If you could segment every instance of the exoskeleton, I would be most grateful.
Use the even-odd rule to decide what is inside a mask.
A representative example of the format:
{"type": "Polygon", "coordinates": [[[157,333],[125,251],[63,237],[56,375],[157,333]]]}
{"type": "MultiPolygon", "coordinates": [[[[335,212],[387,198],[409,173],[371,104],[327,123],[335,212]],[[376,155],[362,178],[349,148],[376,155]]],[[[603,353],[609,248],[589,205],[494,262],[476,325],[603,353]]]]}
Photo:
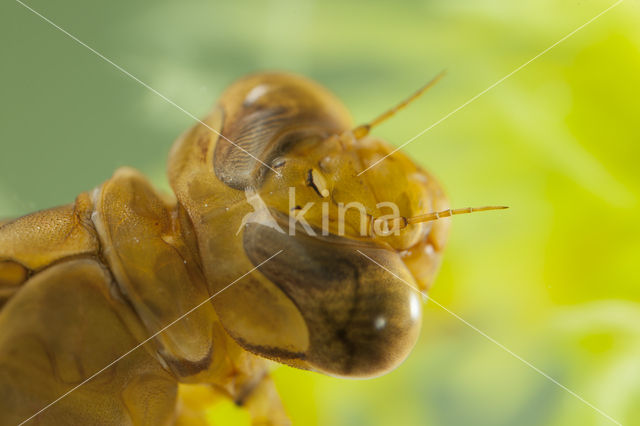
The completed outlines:
{"type": "Polygon", "coordinates": [[[284,424],[288,422],[268,372],[267,360],[336,376],[369,378],[392,370],[408,355],[418,336],[421,322],[421,296],[411,286],[425,292],[434,278],[447,237],[448,219],[426,222],[414,220],[450,208],[438,181],[399,151],[364,173],[360,173],[393,150],[388,143],[368,135],[369,126],[353,128],[347,109],[330,92],[304,77],[279,72],[249,75],[230,86],[210,114],[177,140],[169,156],[168,174],[174,195],[161,195],[135,169],[123,168],[94,190],[80,194],[72,204],[34,213],[8,222],[0,227],[0,422],[8,425],[28,421],[38,424],[204,424],[202,406],[217,397],[230,398],[250,411],[255,424],[284,424]],[[377,224],[400,224],[392,232],[362,232],[364,220],[366,230],[377,224]],[[380,202],[397,205],[395,220],[379,219],[390,213],[380,202]],[[348,208],[355,201],[362,208],[348,208]]]}

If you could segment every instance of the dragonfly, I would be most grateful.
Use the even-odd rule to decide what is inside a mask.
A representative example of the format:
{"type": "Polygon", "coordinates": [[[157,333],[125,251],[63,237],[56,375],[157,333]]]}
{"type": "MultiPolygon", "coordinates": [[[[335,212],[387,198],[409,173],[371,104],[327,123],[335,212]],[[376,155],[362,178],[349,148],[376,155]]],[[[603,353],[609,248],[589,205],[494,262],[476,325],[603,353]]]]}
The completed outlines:
{"type": "Polygon", "coordinates": [[[132,168],[120,168],[107,182],[77,196],[74,202],[0,223],[0,424],[73,424],[192,425],[207,424],[206,405],[225,398],[249,411],[253,424],[270,425],[290,424],[270,374],[272,361],[332,376],[366,378],[389,373],[408,356],[420,333],[422,297],[435,278],[448,235],[449,216],[503,207],[451,209],[439,181],[406,155],[370,133],[373,127],[390,117],[437,82],[439,76],[406,100],[365,125],[354,127],[349,112],[336,96],[314,81],[290,73],[257,73],[237,80],[223,94],[211,112],[176,141],[169,155],[168,174],[173,194],[160,194],[144,176],[132,168]]]}

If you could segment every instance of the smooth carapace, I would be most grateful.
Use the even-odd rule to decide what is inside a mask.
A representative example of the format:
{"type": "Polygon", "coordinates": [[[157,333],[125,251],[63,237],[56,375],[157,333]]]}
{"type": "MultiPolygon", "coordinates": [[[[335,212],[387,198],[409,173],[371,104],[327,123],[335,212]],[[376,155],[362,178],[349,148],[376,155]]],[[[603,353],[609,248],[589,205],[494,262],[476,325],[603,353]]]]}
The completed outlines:
{"type": "Polygon", "coordinates": [[[142,175],[130,168],[121,169],[96,189],[80,194],[72,204],[34,213],[0,225],[0,424],[12,425],[27,421],[44,425],[75,424],[206,424],[204,408],[218,398],[230,398],[250,411],[254,424],[289,424],[264,359],[335,376],[366,378],[388,373],[406,358],[420,333],[422,296],[434,279],[447,238],[449,219],[440,218],[468,210],[451,210],[438,181],[406,156],[369,133],[372,127],[406,104],[408,100],[365,126],[354,127],[346,108],[328,90],[303,77],[284,73],[260,73],[238,80],[226,90],[211,113],[177,140],[170,153],[168,171],[174,195],[159,194],[142,175]],[[385,160],[363,173],[369,166],[388,155],[385,160]]]}

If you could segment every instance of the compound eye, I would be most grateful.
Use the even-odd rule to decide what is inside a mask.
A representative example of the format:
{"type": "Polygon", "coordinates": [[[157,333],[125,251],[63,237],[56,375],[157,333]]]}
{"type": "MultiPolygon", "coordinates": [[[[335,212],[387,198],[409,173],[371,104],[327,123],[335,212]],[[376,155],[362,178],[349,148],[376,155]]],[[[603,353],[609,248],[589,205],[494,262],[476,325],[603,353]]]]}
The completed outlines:
{"type": "Polygon", "coordinates": [[[286,153],[302,141],[312,139],[323,140],[332,135],[341,133],[351,125],[346,111],[340,102],[324,89],[312,81],[289,74],[269,73],[251,76],[237,82],[228,89],[220,100],[219,105],[224,118],[220,133],[225,136],[218,138],[213,155],[214,171],[219,180],[235,189],[243,190],[249,187],[260,187],[269,170],[269,164],[277,157],[286,153]]]}
{"type": "MultiPolygon", "coordinates": [[[[283,234],[272,228],[258,223],[250,223],[245,230],[243,241],[245,252],[253,264],[258,265],[276,250],[283,250],[282,254],[260,267],[260,272],[281,290],[283,294],[295,304],[306,325],[309,341],[308,347],[301,357],[307,368],[335,376],[370,377],[385,373],[396,367],[406,357],[416,341],[420,327],[421,309],[419,296],[409,286],[366,258],[362,253],[393,271],[407,282],[412,282],[411,275],[395,252],[373,244],[366,244],[333,235],[325,237],[314,237],[298,232],[294,235],[283,234]]],[[[274,354],[255,348],[248,348],[259,354],[273,358],[274,354]]],[[[281,357],[277,360],[296,366],[300,366],[281,357]]]]}

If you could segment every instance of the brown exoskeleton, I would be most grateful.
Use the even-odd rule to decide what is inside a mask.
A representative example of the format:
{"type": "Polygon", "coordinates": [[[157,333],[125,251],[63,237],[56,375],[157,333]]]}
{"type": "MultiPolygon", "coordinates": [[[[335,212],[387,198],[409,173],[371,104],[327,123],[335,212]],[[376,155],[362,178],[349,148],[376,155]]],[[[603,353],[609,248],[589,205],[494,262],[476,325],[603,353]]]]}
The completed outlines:
{"type": "Polygon", "coordinates": [[[122,169],[97,189],[79,195],[73,204],[31,214],[0,226],[0,424],[30,421],[40,424],[204,424],[204,416],[192,402],[193,384],[206,384],[209,397],[222,394],[247,407],[255,424],[288,424],[263,358],[300,368],[346,377],[371,377],[390,371],[406,357],[417,339],[421,317],[421,298],[406,282],[424,291],[433,281],[447,237],[448,222],[437,218],[453,214],[437,181],[399,151],[364,174],[358,174],[393,150],[389,144],[368,135],[371,124],[353,129],[346,109],[332,94],[309,80],[291,74],[269,73],[248,76],[229,87],[211,114],[175,142],[169,158],[169,178],[176,198],[160,196],[136,170],[122,169]],[[296,221],[293,233],[281,231],[289,227],[291,215],[303,212],[308,233],[296,221]],[[381,200],[398,206],[395,218],[385,220],[381,200]],[[386,232],[360,232],[363,216],[368,228],[383,223],[386,232]],[[358,202],[362,209],[343,209],[351,202],[358,202]],[[293,188],[295,205],[290,207],[293,188]]]}

